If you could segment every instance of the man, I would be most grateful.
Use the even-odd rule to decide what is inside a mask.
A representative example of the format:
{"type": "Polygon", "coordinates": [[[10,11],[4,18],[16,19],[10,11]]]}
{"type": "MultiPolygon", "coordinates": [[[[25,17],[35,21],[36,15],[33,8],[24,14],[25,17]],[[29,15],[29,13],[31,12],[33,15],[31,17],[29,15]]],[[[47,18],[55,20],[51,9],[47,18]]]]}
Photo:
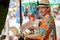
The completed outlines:
{"type": "Polygon", "coordinates": [[[40,3],[40,5],[38,7],[39,11],[43,17],[42,20],[41,25],[39,27],[39,35],[38,35],[35,37],[39,40],[57,40],[56,35],[56,29],[54,19],[51,15],[50,10],[51,10],[49,5],[49,1],[47,0],[41,0],[40,3]]]}
{"type": "MultiPolygon", "coordinates": [[[[40,31],[38,32],[39,34],[35,36],[36,35],[32,36],[34,35],[28,36],[29,39],[29,37],[32,38],[37,38],[39,40],[57,40],[56,33],[56,29],[54,19],[51,15],[50,11],[51,9],[50,8],[49,1],[47,0],[41,0],[40,3],[40,5],[38,7],[39,10],[38,10],[41,14],[43,16],[42,21],[38,29],[40,31]]],[[[31,23],[31,22],[30,21],[30,23],[31,23]]]]}

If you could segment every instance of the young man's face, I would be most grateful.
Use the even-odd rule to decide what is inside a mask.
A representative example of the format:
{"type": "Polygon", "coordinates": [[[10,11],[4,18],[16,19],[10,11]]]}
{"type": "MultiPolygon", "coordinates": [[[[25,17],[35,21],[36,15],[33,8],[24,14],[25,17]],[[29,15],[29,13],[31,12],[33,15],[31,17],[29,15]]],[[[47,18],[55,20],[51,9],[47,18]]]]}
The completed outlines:
{"type": "Polygon", "coordinates": [[[44,16],[46,13],[48,9],[47,7],[41,7],[40,6],[39,11],[41,14],[42,15],[44,16]]]}

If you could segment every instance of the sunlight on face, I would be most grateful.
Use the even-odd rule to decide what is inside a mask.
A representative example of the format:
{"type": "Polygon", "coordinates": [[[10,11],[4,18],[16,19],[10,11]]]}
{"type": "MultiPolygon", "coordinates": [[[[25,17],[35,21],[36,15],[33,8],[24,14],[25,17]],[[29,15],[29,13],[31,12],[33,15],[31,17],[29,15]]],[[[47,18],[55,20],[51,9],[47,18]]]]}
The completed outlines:
{"type": "Polygon", "coordinates": [[[48,7],[42,7],[38,9],[40,10],[39,11],[41,14],[42,15],[44,16],[46,13],[48,9],[48,7]]]}

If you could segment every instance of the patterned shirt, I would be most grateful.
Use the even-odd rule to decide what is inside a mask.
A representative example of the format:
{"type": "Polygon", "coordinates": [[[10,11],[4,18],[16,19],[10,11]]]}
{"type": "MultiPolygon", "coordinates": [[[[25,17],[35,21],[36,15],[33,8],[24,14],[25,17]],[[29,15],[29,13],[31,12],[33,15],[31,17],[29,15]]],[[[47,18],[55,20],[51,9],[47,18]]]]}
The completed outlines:
{"type": "Polygon", "coordinates": [[[43,17],[42,22],[39,28],[39,35],[37,36],[38,40],[57,40],[56,37],[56,29],[54,19],[50,14],[46,14],[44,18],[43,17]]]}

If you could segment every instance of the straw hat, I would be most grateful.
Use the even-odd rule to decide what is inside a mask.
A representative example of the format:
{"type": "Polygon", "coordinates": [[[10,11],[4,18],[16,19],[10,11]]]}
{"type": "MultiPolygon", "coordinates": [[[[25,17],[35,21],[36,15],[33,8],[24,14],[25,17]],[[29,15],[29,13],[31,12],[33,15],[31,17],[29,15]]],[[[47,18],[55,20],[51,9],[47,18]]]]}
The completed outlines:
{"type": "Polygon", "coordinates": [[[39,5],[37,6],[40,7],[50,7],[50,5],[49,0],[41,0],[39,5]]]}

